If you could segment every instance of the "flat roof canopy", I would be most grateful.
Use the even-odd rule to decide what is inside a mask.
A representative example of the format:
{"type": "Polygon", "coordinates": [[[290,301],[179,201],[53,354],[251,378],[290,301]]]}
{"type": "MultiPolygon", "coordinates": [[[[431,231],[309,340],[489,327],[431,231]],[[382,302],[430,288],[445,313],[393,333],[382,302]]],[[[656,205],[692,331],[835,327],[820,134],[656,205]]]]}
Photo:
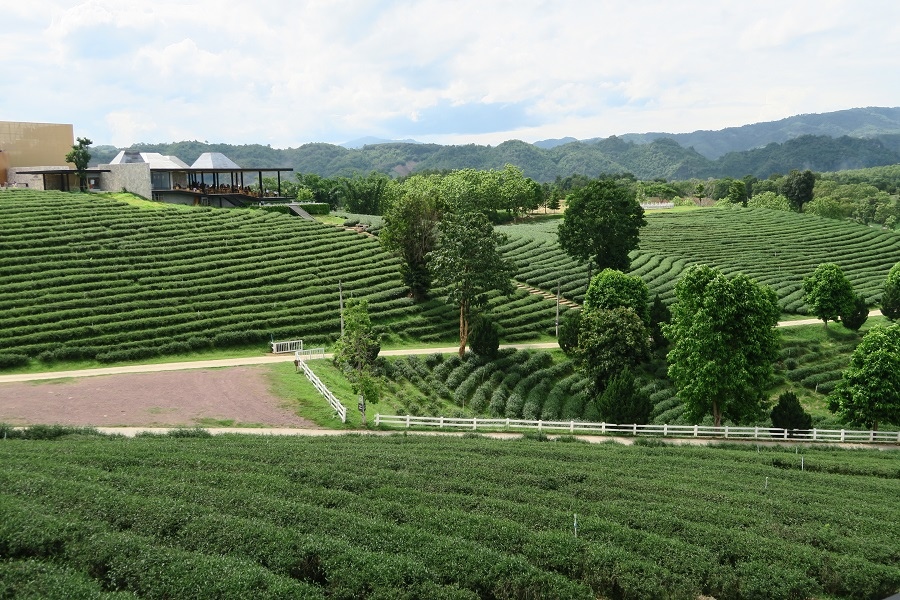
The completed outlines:
{"type": "MultiPolygon", "coordinates": [[[[49,169],[45,170],[22,170],[18,171],[19,174],[52,175],[62,175],[66,174],[77,175],[77,171],[73,169],[49,169]]],[[[85,174],[92,174],[107,173],[111,171],[107,169],[90,168],[85,170],[85,174]]]]}

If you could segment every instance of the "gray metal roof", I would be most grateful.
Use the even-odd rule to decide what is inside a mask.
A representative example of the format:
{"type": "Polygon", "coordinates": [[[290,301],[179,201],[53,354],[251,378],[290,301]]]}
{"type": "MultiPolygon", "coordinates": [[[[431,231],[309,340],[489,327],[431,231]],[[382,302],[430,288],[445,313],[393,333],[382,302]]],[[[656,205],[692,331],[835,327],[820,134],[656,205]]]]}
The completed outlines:
{"type": "Polygon", "coordinates": [[[188,169],[188,165],[175,156],[164,156],[158,153],[137,152],[129,151],[122,151],[108,164],[122,164],[145,163],[149,164],[151,169],[172,170],[188,169]]]}
{"type": "Polygon", "coordinates": [[[240,170],[241,168],[224,154],[216,152],[207,152],[200,155],[195,162],[191,165],[191,169],[208,169],[212,170],[227,169],[240,170]]]}

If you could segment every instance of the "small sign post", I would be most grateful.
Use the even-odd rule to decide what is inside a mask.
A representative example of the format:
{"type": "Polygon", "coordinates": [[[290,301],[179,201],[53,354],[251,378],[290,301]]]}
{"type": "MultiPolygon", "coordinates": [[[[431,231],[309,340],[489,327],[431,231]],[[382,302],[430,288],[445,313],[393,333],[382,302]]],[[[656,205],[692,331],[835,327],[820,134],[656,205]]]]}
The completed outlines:
{"type": "Polygon", "coordinates": [[[360,394],[358,397],[358,409],[361,414],[363,427],[366,425],[366,415],[365,410],[366,408],[364,396],[360,394]]]}

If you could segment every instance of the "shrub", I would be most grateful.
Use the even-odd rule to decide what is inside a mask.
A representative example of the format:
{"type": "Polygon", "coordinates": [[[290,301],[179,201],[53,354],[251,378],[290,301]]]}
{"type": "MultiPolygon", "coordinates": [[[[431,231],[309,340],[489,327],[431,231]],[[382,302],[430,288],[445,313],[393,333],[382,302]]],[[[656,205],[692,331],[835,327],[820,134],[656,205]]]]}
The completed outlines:
{"type": "Polygon", "coordinates": [[[852,304],[848,313],[841,316],[841,323],[846,328],[857,332],[867,320],[869,310],[864,296],[860,295],[855,295],[852,304]]]}
{"type": "Polygon", "coordinates": [[[478,315],[473,323],[469,338],[470,347],[475,354],[481,357],[492,359],[496,358],[499,349],[501,333],[499,325],[488,315],[478,315]]]}
{"type": "Polygon", "coordinates": [[[597,409],[600,416],[604,421],[620,424],[644,424],[648,423],[653,406],[648,395],[642,392],[636,384],[635,378],[630,369],[625,369],[612,378],[597,402],[597,409]]]}
{"type": "Polygon", "coordinates": [[[314,203],[300,203],[300,207],[304,210],[311,215],[328,215],[330,211],[330,205],[326,203],[314,203]]]}
{"type": "Polygon", "coordinates": [[[0,354],[0,369],[8,369],[25,366],[29,363],[29,359],[27,356],[20,354],[0,354]]]}
{"type": "Polygon", "coordinates": [[[771,411],[770,416],[773,426],[780,429],[793,430],[793,429],[806,430],[811,429],[812,425],[812,418],[809,414],[805,412],[796,395],[793,391],[788,391],[781,394],[777,404],[771,411]]]}
{"type": "Polygon", "coordinates": [[[504,413],[507,401],[508,389],[502,385],[496,388],[491,397],[489,404],[489,411],[492,416],[497,417],[501,416],[504,413]]]}

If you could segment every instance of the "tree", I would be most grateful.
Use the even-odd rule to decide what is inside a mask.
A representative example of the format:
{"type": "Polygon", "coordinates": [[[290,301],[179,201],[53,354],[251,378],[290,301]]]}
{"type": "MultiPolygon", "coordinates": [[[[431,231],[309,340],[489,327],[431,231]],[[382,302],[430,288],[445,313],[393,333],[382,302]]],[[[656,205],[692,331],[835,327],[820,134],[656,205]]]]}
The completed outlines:
{"type": "Polygon", "coordinates": [[[87,170],[91,157],[88,147],[93,143],[90,139],[80,137],[76,139],[77,144],[72,146],[72,150],[65,156],[65,162],[74,164],[76,174],[79,179],[80,190],[83,192],[87,190],[87,170]]]}
{"type": "Polygon", "coordinates": [[[793,391],[786,391],[780,395],[777,405],[769,412],[773,427],[780,429],[791,430],[808,430],[812,428],[812,417],[803,408],[797,396],[793,391]]]}
{"type": "Polygon", "coordinates": [[[727,197],[728,201],[733,204],[739,204],[743,206],[747,206],[747,188],[745,182],[741,180],[732,180],[729,186],[727,197]]]}
{"type": "Polygon", "coordinates": [[[764,208],[773,210],[790,211],[791,209],[790,204],[786,197],[780,195],[773,191],[767,191],[756,194],[747,201],[747,206],[753,208],[764,208]]]}
{"type": "Polygon", "coordinates": [[[645,324],[649,325],[650,321],[649,304],[649,292],[646,284],[640,277],[627,275],[617,270],[605,269],[592,278],[584,299],[584,310],[589,311],[603,309],[613,309],[617,307],[627,307],[632,308],[645,324]]]}
{"type": "Polygon", "coordinates": [[[496,290],[505,295],[511,295],[514,289],[511,280],[515,272],[515,266],[503,258],[498,249],[506,240],[506,236],[495,231],[486,216],[482,212],[466,211],[447,214],[438,226],[439,236],[439,247],[430,253],[429,262],[437,284],[449,287],[447,301],[459,307],[460,323],[459,329],[460,339],[459,356],[464,356],[469,333],[471,319],[475,311],[485,305],[490,291],[496,290]]]}
{"type": "Polygon", "coordinates": [[[344,332],[335,344],[333,358],[335,364],[344,368],[348,368],[358,373],[372,369],[380,351],[380,339],[374,332],[368,312],[366,300],[350,298],[347,302],[343,312],[344,332]]]}
{"type": "Polygon", "coordinates": [[[801,172],[795,169],[780,180],[780,193],[789,200],[792,206],[797,212],[802,212],[804,204],[813,200],[813,192],[815,184],[815,176],[813,172],[809,170],[801,172]]]}
{"type": "Polygon", "coordinates": [[[869,311],[865,296],[861,295],[854,295],[853,300],[850,306],[850,310],[840,316],[842,325],[846,328],[857,332],[867,320],[869,311]]]}
{"type": "Polygon", "coordinates": [[[600,269],[609,268],[627,271],[630,265],[629,253],[638,246],[640,229],[646,224],[643,210],[636,200],[633,190],[610,179],[603,179],[591,182],[587,185],[574,191],[567,199],[568,204],[564,212],[564,221],[559,225],[558,236],[560,246],[566,253],[580,261],[591,261],[600,269]]]}
{"type": "Polygon", "coordinates": [[[821,263],[816,269],[812,275],[804,279],[803,286],[805,301],[813,313],[824,322],[826,327],[829,320],[837,321],[840,316],[851,312],[855,297],[852,286],[843,273],[842,269],[835,263],[821,263]]]}
{"type": "Polygon", "coordinates": [[[671,322],[671,313],[668,307],[662,302],[661,297],[657,294],[650,308],[650,333],[652,341],[652,346],[654,350],[665,348],[668,342],[663,333],[662,326],[671,322]]]}
{"type": "Polygon", "coordinates": [[[569,310],[564,313],[559,324],[559,330],[558,343],[563,352],[570,358],[574,358],[578,350],[578,334],[580,327],[581,310],[569,310]]]}
{"type": "Polygon", "coordinates": [[[384,217],[384,225],[379,235],[382,247],[401,259],[400,273],[414,300],[421,301],[427,297],[431,282],[431,276],[427,261],[429,253],[435,248],[437,236],[437,224],[440,218],[440,203],[437,188],[433,179],[420,176],[415,176],[403,182],[400,196],[394,204],[389,208],[384,217]]]}
{"type": "Polygon", "coordinates": [[[358,174],[350,178],[340,178],[340,187],[341,201],[344,208],[350,212],[354,213],[372,215],[380,215],[383,208],[383,202],[390,179],[385,175],[374,171],[364,177],[358,174]]]}
{"type": "Polygon", "coordinates": [[[365,424],[365,403],[377,403],[379,396],[378,386],[372,374],[380,349],[380,338],[375,333],[370,320],[367,308],[367,300],[349,299],[343,312],[344,332],[334,345],[333,362],[345,371],[355,393],[362,397],[364,402],[362,412],[363,424],[365,424]]]}
{"type": "Polygon", "coordinates": [[[868,331],[852,354],[849,364],[836,388],[829,398],[830,409],[847,422],[877,430],[880,424],[900,425],[900,324],[895,323],[889,326],[877,326],[868,331]]]}
{"type": "Polygon", "coordinates": [[[685,402],[688,416],[697,423],[711,411],[716,427],[726,418],[737,422],[759,415],[764,392],[771,380],[773,370],[772,363],[777,358],[780,347],[779,334],[776,328],[780,312],[776,294],[769,287],[758,284],[741,273],[730,280],[717,270],[705,265],[696,265],[686,270],[676,285],[676,301],[671,307],[672,321],[662,329],[673,345],[667,356],[668,374],[675,384],[680,398],[685,402]]]}
{"type": "Polygon", "coordinates": [[[621,424],[646,424],[649,420],[653,407],[648,396],[638,388],[635,377],[630,368],[626,368],[613,377],[604,391],[597,401],[598,414],[606,422],[621,424]]]}
{"type": "Polygon", "coordinates": [[[606,388],[609,379],[624,369],[638,365],[650,356],[650,344],[647,326],[641,317],[630,307],[619,306],[612,309],[583,310],[580,319],[576,361],[580,368],[592,379],[595,393],[599,394],[606,388]]]}
{"type": "Polygon", "coordinates": [[[893,321],[900,318],[900,263],[896,263],[891,269],[884,283],[881,304],[881,310],[883,315],[890,320],[893,321]]]}

